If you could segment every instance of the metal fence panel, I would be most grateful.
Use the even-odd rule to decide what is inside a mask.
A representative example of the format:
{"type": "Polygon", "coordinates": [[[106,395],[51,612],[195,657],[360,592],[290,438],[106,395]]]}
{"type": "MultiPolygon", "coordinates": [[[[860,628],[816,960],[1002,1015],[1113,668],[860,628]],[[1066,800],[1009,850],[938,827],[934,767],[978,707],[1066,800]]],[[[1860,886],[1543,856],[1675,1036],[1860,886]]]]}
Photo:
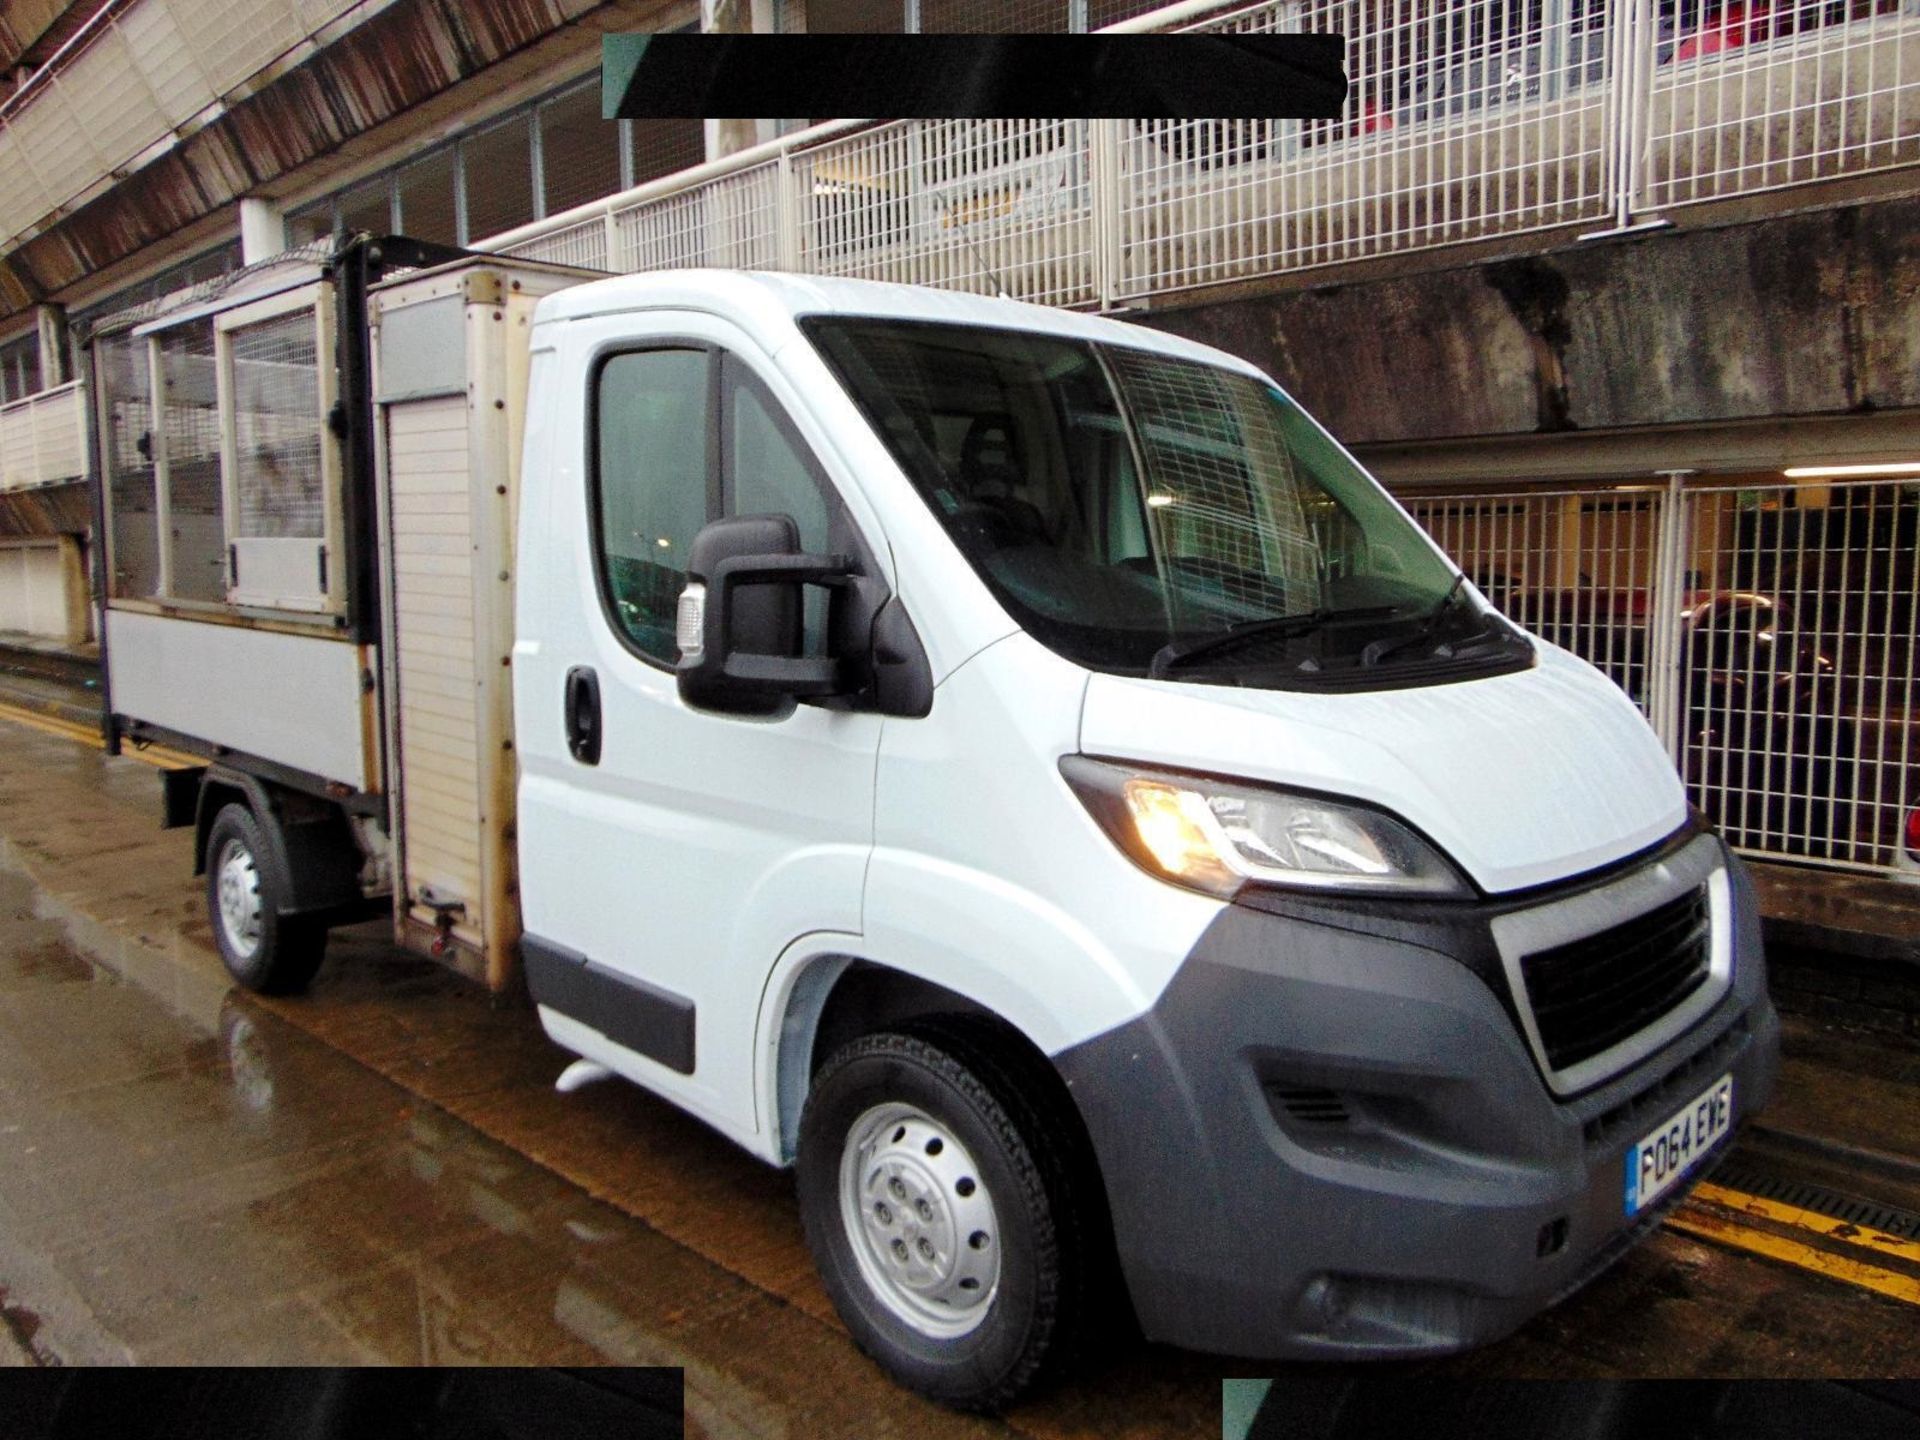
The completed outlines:
{"type": "MultiPolygon", "coordinates": [[[[718,178],[697,189],[671,194],[613,210],[613,252],[610,269],[629,271],[688,266],[714,266],[738,268],[775,268],[778,257],[776,165],[769,163],[718,178]]],[[[525,247],[516,247],[514,253],[535,254],[525,247]]]]}
{"type": "Polygon", "coordinates": [[[1762,8],[1701,0],[1439,0],[1418,6],[1370,0],[1224,0],[1214,11],[1170,13],[1158,27],[1221,32],[1321,31],[1344,34],[1352,94],[1339,120],[1086,120],[830,122],[835,129],[797,135],[728,174],[725,160],[697,170],[508,240],[513,253],[623,270],[687,264],[754,265],[1006,293],[1041,303],[1108,306],[1177,290],[1559,226],[1632,227],[1660,208],[1920,161],[1920,0],[1785,0],[1762,8]]]}
{"type": "Polygon", "coordinates": [[[1645,710],[1674,757],[1693,799],[1738,848],[1756,855],[1855,869],[1898,870],[1904,819],[1920,800],[1920,484],[1890,479],[1829,486],[1635,485],[1494,493],[1409,492],[1402,501],[1496,605],[1535,633],[1595,663],[1645,710]]]}
{"type": "Polygon", "coordinates": [[[1094,299],[1092,207],[1088,121],[1070,120],[924,120],[886,125],[798,153],[792,162],[799,267],[806,271],[998,293],[1041,303],[1074,304],[1094,299]]]}
{"type": "Polygon", "coordinates": [[[1689,572],[1682,607],[1680,750],[1683,771],[1700,804],[1741,848],[1852,867],[1891,867],[1896,859],[1904,816],[1920,803],[1920,669],[1916,669],[1920,487],[1896,481],[1829,486],[1703,489],[1686,495],[1689,572]]]}
{"type": "Polygon", "coordinates": [[[1648,91],[1646,187],[1635,203],[1653,209],[1904,164],[1920,159],[1920,5],[1911,0],[1870,0],[1837,6],[1825,0],[1776,0],[1772,5],[1725,5],[1716,0],[1669,0],[1650,18],[1652,75],[1648,91]]]}
{"type": "Polygon", "coordinates": [[[1656,487],[1609,488],[1460,495],[1412,494],[1401,498],[1409,510],[1497,607],[1538,635],[1590,660],[1650,714],[1649,627],[1664,497],[1656,487]]]}
{"type": "Polygon", "coordinates": [[[1119,205],[1125,263],[1116,290],[1130,296],[1567,223],[1601,220],[1612,205],[1614,84],[1619,8],[1588,0],[1550,0],[1531,6],[1507,0],[1458,0],[1386,13],[1368,0],[1273,0],[1189,27],[1209,31],[1305,30],[1346,35],[1350,99],[1341,120],[1155,121],[1132,127],[1124,147],[1119,205]]]}

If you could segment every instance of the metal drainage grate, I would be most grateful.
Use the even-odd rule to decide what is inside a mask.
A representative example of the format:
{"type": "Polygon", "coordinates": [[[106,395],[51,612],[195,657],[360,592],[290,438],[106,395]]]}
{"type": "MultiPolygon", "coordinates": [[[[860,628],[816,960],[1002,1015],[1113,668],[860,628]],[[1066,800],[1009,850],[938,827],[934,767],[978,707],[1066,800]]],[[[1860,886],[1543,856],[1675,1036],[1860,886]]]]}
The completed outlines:
{"type": "Polygon", "coordinates": [[[1843,1223],[1873,1229],[1903,1239],[1920,1240],[1920,1213],[1845,1194],[1821,1186],[1782,1178],[1746,1160],[1730,1159],[1713,1174],[1714,1182],[1722,1187],[1776,1203],[1792,1206],[1843,1223]]]}

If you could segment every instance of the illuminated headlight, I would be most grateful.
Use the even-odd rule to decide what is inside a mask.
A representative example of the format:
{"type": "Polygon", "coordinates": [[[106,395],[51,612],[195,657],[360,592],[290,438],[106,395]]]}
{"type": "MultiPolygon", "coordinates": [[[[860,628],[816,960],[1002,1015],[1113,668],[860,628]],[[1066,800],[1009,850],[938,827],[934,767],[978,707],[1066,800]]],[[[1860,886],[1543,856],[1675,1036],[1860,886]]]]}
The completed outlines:
{"type": "Polygon", "coordinates": [[[1372,809],[1327,798],[1067,756],[1060,762],[1064,777],[1113,839],[1143,867],[1179,884],[1227,898],[1247,884],[1325,891],[1389,895],[1464,896],[1471,892],[1456,870],[1432,845],[1394,817],[1372,809]]]}

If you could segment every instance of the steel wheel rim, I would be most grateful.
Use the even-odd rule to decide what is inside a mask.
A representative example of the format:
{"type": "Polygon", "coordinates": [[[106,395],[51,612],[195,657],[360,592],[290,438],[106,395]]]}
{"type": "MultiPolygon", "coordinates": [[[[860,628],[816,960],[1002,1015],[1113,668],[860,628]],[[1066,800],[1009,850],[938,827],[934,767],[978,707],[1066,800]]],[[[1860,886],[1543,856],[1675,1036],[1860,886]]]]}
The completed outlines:
{"type": "Polygon", "coordinates": [[[229,946],[240,957],[250,957],[260,942],[263,914],[258,871],[253,856],[239,839],[228,839],[222,846],[216,868],[216,891],[220,923],[229,946]]]}
{"type": "Polygon", "coordinates": [[[927,1338],[956,1339],[982,1325],[998,1291],[1001,1239],[991,1195],[969,1150],[945,1124],[912,1105],[895,1102],[867,1109],[849,1129],[840,1165],[840,1212],[848,1244],[869,1290],[896,1317],[927,1338]]]}

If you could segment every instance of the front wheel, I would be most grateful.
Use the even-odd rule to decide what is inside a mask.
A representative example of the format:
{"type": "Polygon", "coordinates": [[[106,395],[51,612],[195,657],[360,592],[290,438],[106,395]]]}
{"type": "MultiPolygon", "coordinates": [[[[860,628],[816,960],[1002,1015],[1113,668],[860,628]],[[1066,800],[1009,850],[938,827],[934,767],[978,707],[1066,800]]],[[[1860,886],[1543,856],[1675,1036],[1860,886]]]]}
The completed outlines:
{"type": "Polygon", "coordinates": [[[986,1040],[944,1031],[933,1034],[878,1033],[853,1041],[831,1057],[817,1074],[803,1114],[797,1167],[800,1202],[808,1243],[836,1308],[861,1348],[901,1382],[937,1400],[969,1410],[1004,1407],[1068,1356],[1081,1325],[1088,1248],[1069,1193],[1068,1143],[986,1040]]]}
{"type": "Polygon", "coordinates": [[[326,939],[325,927],[280,914],[282,882],[269,857],[265,833],[248,806],[230,803],[218,813],[208,833],[205,857],[209,919],[221,958],[234,979],[250,990],[271,995],[303,990],[320,967],[326,939]]]}

